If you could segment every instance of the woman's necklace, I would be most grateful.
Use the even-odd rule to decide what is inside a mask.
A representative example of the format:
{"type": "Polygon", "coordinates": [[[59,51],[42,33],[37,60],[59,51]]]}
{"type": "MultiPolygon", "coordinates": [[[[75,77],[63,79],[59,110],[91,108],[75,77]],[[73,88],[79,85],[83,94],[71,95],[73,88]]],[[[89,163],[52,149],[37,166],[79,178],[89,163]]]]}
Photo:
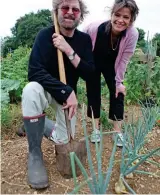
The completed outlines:
{"type": "Polygon", "coordinates": [[[112,50],[116,51],[115,50],[117,49],[119,42],[120,37],[118,38],[117,43],[114,49],[113,42],[112,31],[111,34],[111,44],[112,50]]]}

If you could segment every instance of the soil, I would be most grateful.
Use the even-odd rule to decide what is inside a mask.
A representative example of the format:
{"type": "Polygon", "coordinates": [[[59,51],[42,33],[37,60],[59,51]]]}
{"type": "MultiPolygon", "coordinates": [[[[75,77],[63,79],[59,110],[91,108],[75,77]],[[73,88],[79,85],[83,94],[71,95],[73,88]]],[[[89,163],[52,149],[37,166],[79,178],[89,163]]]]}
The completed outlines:
{"type": "MultiPolygon", "coordinates": [[[[48,172],[50,187],[44,190],[35,190],[30,188],[27,184],[26,166],[27,160],[27,142],[26,137],[21,138],[15,135],[10,137],[7,137],[7,140],[1,140],[1,151],[2,155],[1,162],[1,193],[4,194],[65,194],[69,193],[73,190],[74,186],[73,179],[64,179],[59,173],[56,168],[56,163],[55,158],[54,147],[53,143],[45,138],[43,140],[42,146],[44,157],[45,164],[48,172]]],[[[137,194],[160,194],[160,169],[155,165],[147,163],[144,163],[141,169],[150,172],[156,173],[157,176],[134,174],[134,177],[131,179],[127,179],[127,181],[137,194]]],[[[103,138],[103,155],[102,160],[103,170],[106,171],[107,169],[109,158],[110,158],[113,146],[112,137],[111,135],[105,135],[103,138]]],[[[115,194],[114,187],[115,183],[118,181],[119,173],[119,161],[121,152],[121,148],[117,148],[115,160],[115,164],[113,168],[110,184],[107,193],[110,194],[115,194]]],[[[160,145],[160,127],[156,126],[153,130],[149,137],[149,142],[146,146],[146,149],[149,150],[156,148],[160,145]]],[[[79,116],[78,118],[77,127],[78,131],[77,135],[77,139],[82,138],[83,136],[82,123],[79,116]]],[[[95,152],[95,145],[90,143],[94,165],[96,165],[95,152]]],[[[89,194],[90,192],[86,184],[78,193],[85,194],[89,194]]],[[[91,133],[91,126],[90,122],[87,123],[88,129],[87,127],[88,134],[91,133]]],[[[155,156],[151,158],[156,162],[160,163],[160,158],[155,156]]],[[[83,180],[83,176],[79,176],[78,178],[79,182],[83,180]]],[[[126,118],[129,118],[127,111],[126,118]]],[[[87,164],[86,167],[88,169],[87,164]]]]}

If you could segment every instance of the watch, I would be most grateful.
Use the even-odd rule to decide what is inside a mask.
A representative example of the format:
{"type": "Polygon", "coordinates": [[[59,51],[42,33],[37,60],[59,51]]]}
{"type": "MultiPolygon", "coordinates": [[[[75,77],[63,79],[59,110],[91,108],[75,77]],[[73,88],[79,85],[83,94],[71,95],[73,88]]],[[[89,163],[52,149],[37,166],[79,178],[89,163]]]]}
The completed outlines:
{"type": "Polygon", "coordinates": [[[74,50],[73,54],[72,54],[67,57],[71,60],[74,60],[76,54],[74,50]]]}

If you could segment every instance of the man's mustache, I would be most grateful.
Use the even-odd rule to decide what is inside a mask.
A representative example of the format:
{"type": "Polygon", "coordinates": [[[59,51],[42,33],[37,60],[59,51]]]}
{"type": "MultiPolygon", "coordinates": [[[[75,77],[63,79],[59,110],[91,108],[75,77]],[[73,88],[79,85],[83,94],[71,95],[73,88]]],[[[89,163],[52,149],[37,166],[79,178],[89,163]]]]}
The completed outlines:
{"type": "Polygon", "coordinates": [[[74,15],[65,15],[64,19],[68,19],[75,20],[75,19],[74,15]]]}

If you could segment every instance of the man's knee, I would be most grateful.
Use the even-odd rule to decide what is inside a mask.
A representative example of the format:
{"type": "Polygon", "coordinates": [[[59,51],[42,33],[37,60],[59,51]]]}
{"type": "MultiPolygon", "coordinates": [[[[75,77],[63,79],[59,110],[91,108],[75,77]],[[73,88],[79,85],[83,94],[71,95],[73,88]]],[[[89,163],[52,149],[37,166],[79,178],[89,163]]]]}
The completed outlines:
{"type": "Polygon", "coordinates": [[[22,97],[22,106],[23,116],[36,116],[42,114],[44,110],[48,107],[48,102],[45,96],[44,90],[42,86],[39,83],[35,82],[30,82],[24,87],[22,97]]]}
{"type": "Polygon", "coordinates": [[[42,86],[37,82],[30,82],[24,87],[22,95],[22,99],[25,98],[30,99],[34,98],[38,94],[44,93],[44,90],[42,86]]]}

